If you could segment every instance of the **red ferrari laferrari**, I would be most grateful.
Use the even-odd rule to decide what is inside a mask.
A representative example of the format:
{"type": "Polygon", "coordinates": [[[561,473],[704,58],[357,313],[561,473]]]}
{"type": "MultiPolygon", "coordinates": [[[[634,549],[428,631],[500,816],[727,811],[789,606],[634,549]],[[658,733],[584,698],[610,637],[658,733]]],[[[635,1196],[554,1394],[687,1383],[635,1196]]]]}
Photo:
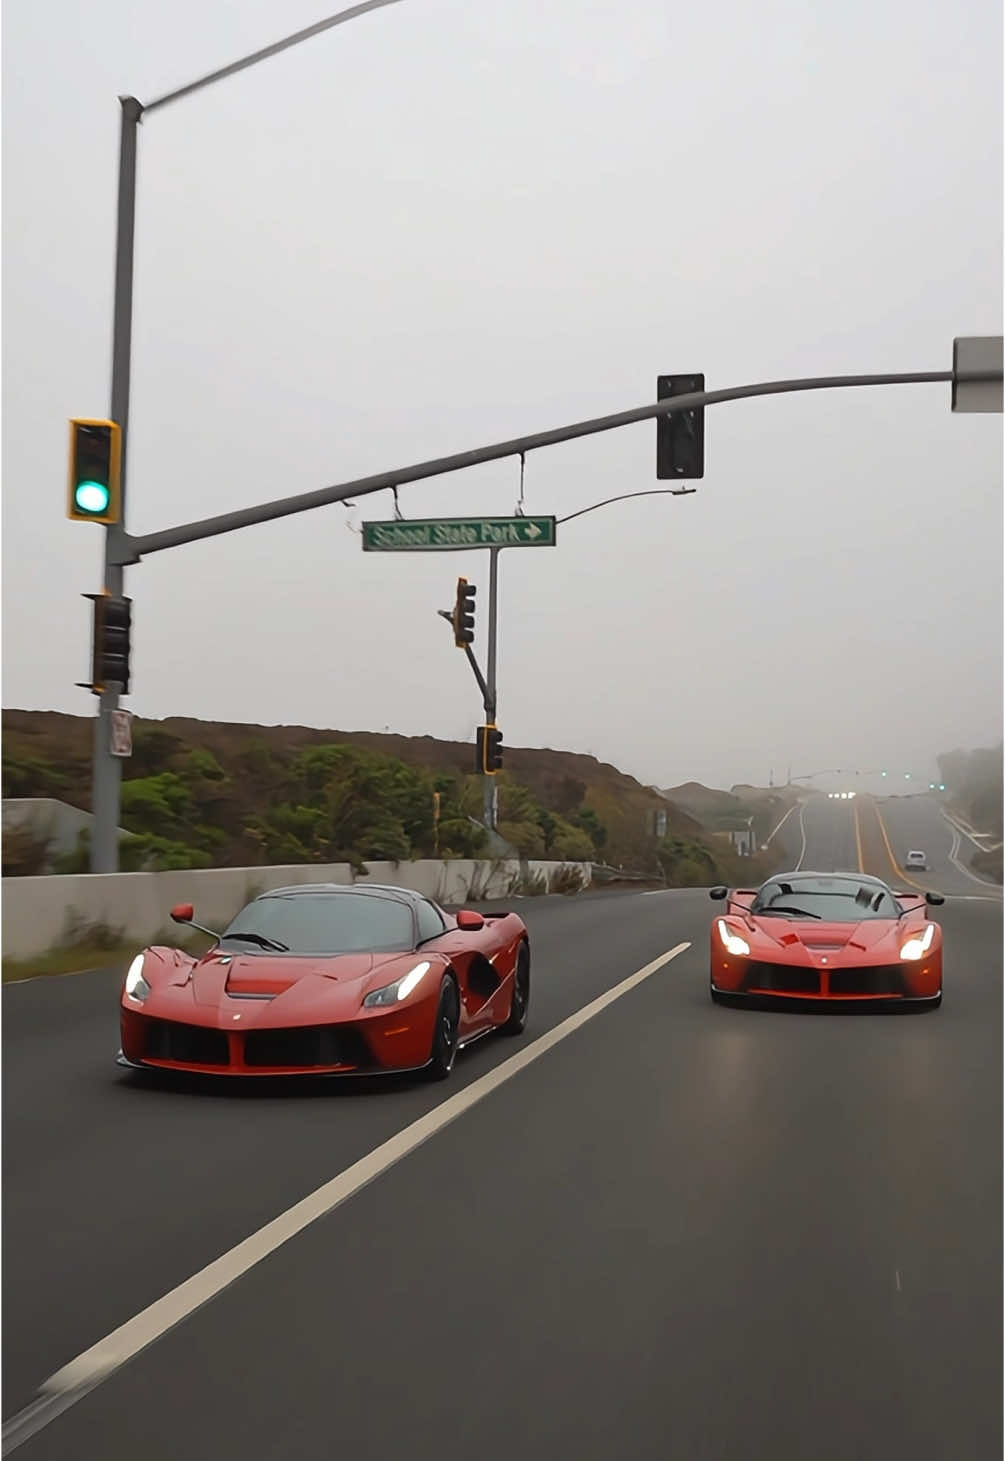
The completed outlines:
{"type": "MultiPolygon", "coordinates": [[[[124,1066],[238,1076],[363,1074],[423,1070],[435,1080],[449,1077],[458,1050],[496,1029],[515,1036],[525,1029],[530,995],[530,955],[527,929],[517,914],[462,910],[453,917],[428,898],[394,887],[322,885],[282,887],[254,899],[219,936],[210,950],[199,958],[170,947],[149,947],[135,957],[126,975],[120,998],[121,1047],[117,1061],[124,1066]]],[[[192,904],[174,907],[171,919],[196,928],[192,904]]]]}
{"type": "Polygon", "coordinates": [[[865,874],[793,872],[774,875],[757,890],[710,889],[712,900],[726,900],[725,914],[712,921],[710,957],[710,993],[715,1002],[786,1001],[829,1002],[869,1002],[882,1006],[907,1005],[939,1007],[942,996],[943,937],[941,927],[928,919],[927,906],[945,902],[939,893],[917,894],[895,893],[883,881],[865,874]]]}

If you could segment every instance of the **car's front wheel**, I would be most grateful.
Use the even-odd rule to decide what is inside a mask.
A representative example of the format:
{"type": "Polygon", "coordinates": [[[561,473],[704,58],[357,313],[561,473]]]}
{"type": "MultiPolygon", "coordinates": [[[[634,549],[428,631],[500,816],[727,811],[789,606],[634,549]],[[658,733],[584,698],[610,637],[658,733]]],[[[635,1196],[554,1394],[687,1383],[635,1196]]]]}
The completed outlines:
{"type": "Polygon", "coordinates": [[[458,987],[452,976],[444,978],[441,988],[435,1023],[430,1062],[426,1068],[430,1080],[445,1080],[451,1073],[456,1056],[459,1037],[460,1009],[458,987]]]}
{"type": "Polygon", "coordinates": [[[514,978],[514,983],[510,1014],[507,1020],[501,1027],[502,1033],[509,1035],[520,1035],[525,1027],[528,1015],[530,994],[530,953],[526,943],[521,943],[514,978]]]}

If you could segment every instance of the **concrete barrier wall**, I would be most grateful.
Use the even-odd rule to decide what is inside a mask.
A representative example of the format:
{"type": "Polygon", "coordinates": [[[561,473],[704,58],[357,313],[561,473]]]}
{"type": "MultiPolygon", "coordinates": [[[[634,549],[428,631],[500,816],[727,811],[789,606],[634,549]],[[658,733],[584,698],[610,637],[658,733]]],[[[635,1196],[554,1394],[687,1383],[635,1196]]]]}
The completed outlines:
{"type": "Polygon", "coordinates": [[[223,928],[245,903],[270,888],[301,883],[381,883],[410,888],[448,904],[512,896],[526,877],[536,882],[540,891],[547,891],[560,868],[575,868],[581,872],[584,886],[590,882],[590,864],[496,862],[460,860],[399,863],[366,863],[367,875],[355,877],[349,864],[185,870],[169,872],[5,878],[2,882],[2,945],[5,958],[27,959],[83,937],[87,929],[99,926],[115,931],[125,942],[142,945],[171,931],[170,910],[178,902],[193,902],[197,921],[211,928],[223,928]]]}

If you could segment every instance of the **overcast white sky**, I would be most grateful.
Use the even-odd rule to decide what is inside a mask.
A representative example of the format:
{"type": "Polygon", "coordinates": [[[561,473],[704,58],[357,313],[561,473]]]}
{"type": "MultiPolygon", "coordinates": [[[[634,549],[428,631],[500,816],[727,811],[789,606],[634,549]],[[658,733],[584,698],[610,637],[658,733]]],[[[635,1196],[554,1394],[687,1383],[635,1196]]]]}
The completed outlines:
{"type": "MultiPolygon", "coordinates": [[[[690,7],[648,0],[402,0],[152,116],[141,127],[128,526],[138,533],[655,399],[656,374],[704,370],[710,388],[782,376],[948,368],[953,335],[1002,331],[1002,38],[999,0],[851,0],[843,5],[712,0],[690,7]]],[[[828,766],[901,763],[926,775],[933,752],[998,739],[1002,704],[1002,417],[951,415],[948,386],[780,398],[712,407],[706,417],[706,476],[695,496],[628,501],[568,524],[557,548],[502,556],[499,720],[508,743],[588,751],[664,787],[692,777],[717,785],[828,766]]],[[[78,595],[100,588],[100,529],[65,521],[67,417],[107,413],[119,92],[148,99],[326,14],[325,0],[8,0],[3,9],[3,705],[88,713],[89,606],[78,595]]],[[[135,608],[133,712],[470,738],[481,716],[475,683],[435,609],[450,604],[458,572],[487,589],[487,555],[365,556],[349,520],[391,517],[391,494],[334,507],[151,557],[126,575],[135,608]]],[[[652,423],[534,454],[527,460],[526,509],[564,514],[604,497],[656,486],[652,423]]],[[[401,490],[406,516],[511,511],[519,465],[510,461],[401,490]]]]}

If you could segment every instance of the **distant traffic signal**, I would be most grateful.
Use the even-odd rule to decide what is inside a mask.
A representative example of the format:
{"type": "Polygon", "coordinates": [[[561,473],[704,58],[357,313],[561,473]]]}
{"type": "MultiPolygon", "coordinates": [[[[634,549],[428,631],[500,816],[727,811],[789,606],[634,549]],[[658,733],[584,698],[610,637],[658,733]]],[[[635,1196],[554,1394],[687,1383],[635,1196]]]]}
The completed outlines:
{"type": "Polygon", "coordinates": [[[113,682],[119,685],[123,694],[129,693],[130,678],[131,630],[131,599],[104,594],[83,595],[94,603],[94,614],[92,645],[92,675],[90,683],[81,685],[96,694],[103,694],[113,682]]]}
{"type": "Polygon", "coordinates": [[[121,516],[121,431],[119,425],[109,420],[71,419],[69,486],[67,515],[72,520],[117,523],[121,516]]]}
{"type": "MultiPolygon", "coordinates": [[[[657,417],[657,480],[702,479],[704,472],[704,406],[657,417]]],[[[705,378],[703,374],[673,376],[659,376],[657,382],[657,399],[661,400],[676,396],[705,391],[705,378]]]]}
{"type": "Polygon", "coordinates": [[[479,771],[488,775],[497,774],[502,768],[503,763],[502,734],[496,725],[478,726],[477,737],[476,766],[479,771]]]}
{"type": "Polygon", "coordinates": [[[476,592],[476,586],[469,584],[466,578],[459,577],[457,583],[456,599],[452,619],[456,646],[463,649],[474,642],[475,610],[474,600],[476,592]]]}

